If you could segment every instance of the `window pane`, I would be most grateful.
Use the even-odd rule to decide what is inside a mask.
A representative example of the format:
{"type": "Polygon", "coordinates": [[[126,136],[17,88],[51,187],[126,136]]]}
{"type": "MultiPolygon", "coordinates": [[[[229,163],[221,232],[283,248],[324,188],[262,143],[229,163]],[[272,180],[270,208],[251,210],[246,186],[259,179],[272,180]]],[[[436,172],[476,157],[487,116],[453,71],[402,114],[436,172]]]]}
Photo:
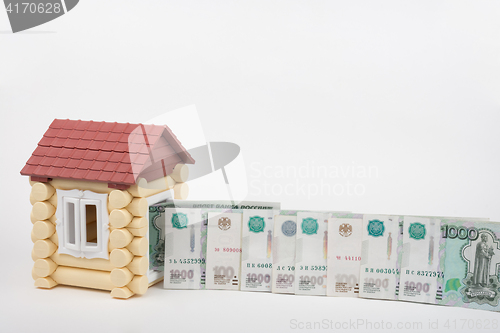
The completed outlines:
{"type": "Polygon", "coordinates": [[[97,209],[96,205],[85,205],[86,217],[86,240],[87,244],[92,245],[97,245],[97,209]]]}
{"type": "Polygon", "coordinates": [[[67,202],[67,207],[66,205],[67,213],[67,217],[66,215],[67,221],[67,228],[68,238],[67,236],[68,241],[67,242],[74,245],[76,236],[75,235],[75,226],[76,222],[75,217],[75,204],[70,202],[67,202]]]}

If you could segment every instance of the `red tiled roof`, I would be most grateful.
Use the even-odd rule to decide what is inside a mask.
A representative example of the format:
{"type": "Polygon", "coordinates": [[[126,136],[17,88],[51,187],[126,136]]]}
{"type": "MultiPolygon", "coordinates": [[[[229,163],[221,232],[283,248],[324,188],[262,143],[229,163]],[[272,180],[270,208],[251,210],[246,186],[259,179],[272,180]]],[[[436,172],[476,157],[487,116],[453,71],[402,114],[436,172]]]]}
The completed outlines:
{"type": "Polygon", "coordinates": [[[136,183],[138,177],[142,177],[149,181],[162,177],[171,173],[176,164],[181,163],[193,164],[194,160],[167,126],[73,120],[55,119],[49,127],[29,160],[21,171],[22,175],[44,178],[61,178],[102,182],[125,185],[132,185],[136,183]]]}

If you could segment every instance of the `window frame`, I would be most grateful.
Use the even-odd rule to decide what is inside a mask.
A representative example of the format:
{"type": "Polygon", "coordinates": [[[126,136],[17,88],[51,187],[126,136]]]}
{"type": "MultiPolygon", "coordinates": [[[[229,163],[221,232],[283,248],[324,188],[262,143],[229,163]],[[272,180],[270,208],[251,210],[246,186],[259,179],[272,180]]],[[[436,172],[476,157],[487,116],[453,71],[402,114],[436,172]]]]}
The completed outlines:
{"type": "Polygon", "coordinates": [[[56,231],[59,238],[59,243],[58,252],[62,254],[67,254],[76,257],[91,259],[96,258],[109,259],[108,243],[109,241],[109,220],[107,208],[107,200],[108,194],[103,194],[97,193],[87,190],[63,190],[57,189],[56,231]],[[86,205],[94,205],[96,208],[96,223],[97,233],[96,245],[89,245],[87,241],[87,226],[86,205]],[[74,223],[75,242],[71,243],[69,234],[71,230],[70,223],[74,223]],[[73,220],[69,215],[68,204],[74,204],[73,216],[73,220]]]}

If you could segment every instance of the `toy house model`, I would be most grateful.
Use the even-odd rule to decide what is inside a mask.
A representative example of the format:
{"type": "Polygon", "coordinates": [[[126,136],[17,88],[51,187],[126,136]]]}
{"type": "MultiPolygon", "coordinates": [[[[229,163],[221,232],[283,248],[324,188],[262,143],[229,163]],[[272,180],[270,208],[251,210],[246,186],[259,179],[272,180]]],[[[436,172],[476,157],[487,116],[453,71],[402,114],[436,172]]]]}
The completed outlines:
{"type": "Polygon", "coordinates": [[[189,171],[185,164],[193,164],[194,160],[167,126],[55,119],[20,173],[30,177],[33,230],[31,236],[34,243],[32,257],[35,263],[32,272],[36,287],[51,288],[59,284],[112,291],[111,296],[118,298],[128,298],[135,294],[144,294],[149,286],[163,279],[163,273],[150,268],[149,257],[154,240],[150,238],[149,206],[166,200],[173,189],[175,199],[185,199],[188,193],[187,180],[189,171]]]}

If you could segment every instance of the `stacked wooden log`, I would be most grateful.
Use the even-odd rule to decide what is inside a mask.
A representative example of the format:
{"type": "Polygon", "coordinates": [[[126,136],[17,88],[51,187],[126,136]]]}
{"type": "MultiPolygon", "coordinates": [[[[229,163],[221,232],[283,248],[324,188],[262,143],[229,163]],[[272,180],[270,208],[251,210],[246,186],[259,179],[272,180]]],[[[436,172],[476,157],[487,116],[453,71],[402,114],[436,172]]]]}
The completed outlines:
{"type": "Polygon", "coordinates": [[[148,280],[146,275],[148,270],[148,241],[146,236],[147,230],[147,219],[148,203],[145,198],[134,198],[129,192],[120,190],[115,190],[110,193],[108,207],[111,211],[110,214],[110,239],[109,243],[110,259],[112,270],[110,276],[113,287],[111,295],[118,298],[128,298],[134,294],[143,294],[147,291],[148,285],[148,280]]]}
{"type": "Polygon", "coordinates": [[[49,184],[37,182],[33,184],[30,196],[30,201],[33,206],[30,216],[33,227],[31,234],[31,238],[34,243],[32,254],[32,258],[35,262],[32,271],[32,275],[35,281],[35,286],[46,288],[51,288],[58,284],[49,276],[57,269],[57,264],[50,258],[57,249],[57,237],[55,233],[55,214],[57,202],[56,190],[49,184]]]}

